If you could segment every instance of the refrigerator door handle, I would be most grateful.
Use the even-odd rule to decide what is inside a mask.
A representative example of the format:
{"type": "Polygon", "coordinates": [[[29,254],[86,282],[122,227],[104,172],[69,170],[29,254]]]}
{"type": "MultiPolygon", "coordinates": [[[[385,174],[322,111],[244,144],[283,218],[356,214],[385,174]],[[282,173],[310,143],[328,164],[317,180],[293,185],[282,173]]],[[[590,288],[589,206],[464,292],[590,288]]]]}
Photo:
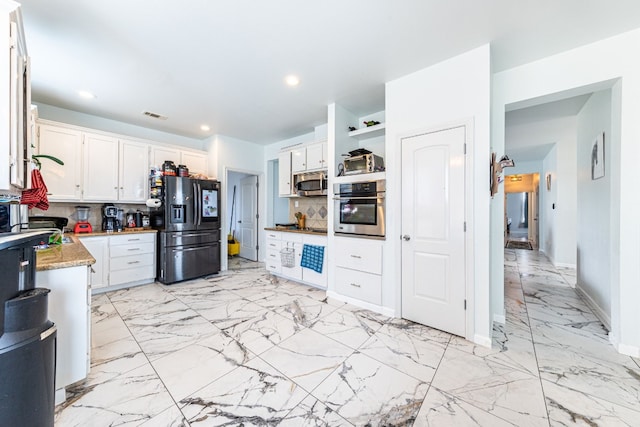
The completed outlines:
{"type": "Polygon", "coordinates": [[[193,206],[194,210],[193,221],[194,225],[198,225],[199,220],[198,222],[199,206],[198,208],[200,195],[198,191],[198,186],[197,182],[194,181],[192,184],[193,190],[193,206]]]}
{"type": "Polygon", "coordinates": [[[198,181],[197,183],[197,187],[198,193],[197,197],[198,203],[198,220],[197,225],[201,225],[202,221],[202,190],[201,185],[198,181]]]}

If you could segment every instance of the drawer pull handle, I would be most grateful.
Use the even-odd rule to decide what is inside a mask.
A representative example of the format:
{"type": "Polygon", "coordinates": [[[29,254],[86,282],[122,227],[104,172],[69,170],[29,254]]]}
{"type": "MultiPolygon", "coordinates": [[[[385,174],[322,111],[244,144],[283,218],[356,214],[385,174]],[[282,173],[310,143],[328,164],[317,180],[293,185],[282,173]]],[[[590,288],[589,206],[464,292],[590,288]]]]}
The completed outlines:
{"type": "Polygon", "coordinates": [[[134,238],[136,239],[128,239],[128,241],[137,241],[141,240],[138,238],[134,238]]]}
{"type": "Polygon", "coordinates": [[[142,248],[129,248],[131,249],[127,249],[127,251],[138,251],[142,248]]]}
{"type": "Polygon", "coordinates": [[[354,287],[361,288],[361,285],[353,283],[350,283],[350,285],[354,287]]]}
{"type": "Polygon", "coordinates": [[[139,261],[132,261],[130,262],[126,263],[128,264],[137,264],[141,262],[139,261]]]}
{"type": "Polygon", "coordinates": [[[361,256],[357,255],[350,254],[352,255],[349,255],[353,258],[359,259],[363,258],[361,256]]]}

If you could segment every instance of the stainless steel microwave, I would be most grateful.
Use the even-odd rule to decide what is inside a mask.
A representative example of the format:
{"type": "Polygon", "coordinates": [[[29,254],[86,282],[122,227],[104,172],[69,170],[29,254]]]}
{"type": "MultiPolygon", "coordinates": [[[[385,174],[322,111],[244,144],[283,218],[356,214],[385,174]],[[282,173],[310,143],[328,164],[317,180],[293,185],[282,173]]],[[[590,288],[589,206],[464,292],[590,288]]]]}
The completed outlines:
{"type": "Polygon", "coordinates": [[[356,174],[377,172],[385,170],[384,161],[382,157],[371,153],[348,157],[344,159],[343,163],[344,165],[344,175],[352,175],[356,174]]]}
{"type": "Polygon", "coordinates": [[[325,171],[319,172],[294,174],[294,187],[298,196],[321,196],[327,194],[327,177],[325,171]]]}

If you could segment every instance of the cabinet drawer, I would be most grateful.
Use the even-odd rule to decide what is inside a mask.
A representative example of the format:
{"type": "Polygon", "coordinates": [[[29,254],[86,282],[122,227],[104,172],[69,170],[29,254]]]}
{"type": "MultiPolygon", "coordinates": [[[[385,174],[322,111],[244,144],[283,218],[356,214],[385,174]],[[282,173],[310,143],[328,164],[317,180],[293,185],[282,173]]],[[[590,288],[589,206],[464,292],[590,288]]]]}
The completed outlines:
{"type": "Polygon", "coordinates": [[[267,239],[266,244],[267,251],[268,250],[272,250],[279,251],[282,247],[282,242],[278,240],[267,239]]]}
{"type": "Polygon", "coordinates": [[[112,257],[110,261],[110,271],[114,271],[139,267],[148,266],[153,266],[155,258],[153,254],[137,254],[139,255],[134,255],[122,257],[112,257]]]}
{"type": "Polygon", "coordinates": [[[279,250],[269,249],[267,249],[265,262],[269,263],[269,262],[273,263],[277,263],[279,264],[281,259],[279,250]]]}
{"type": "Polygon", "coordinates": [[[155,233],[131,233],[133,234],[119,235],[112,235],[110,238],[110,246],[118,245],[122,245],[136,243],[154,243],[155,239],[155,233]]]}
{"type": "Polygon", "coordinates": [[[339,267],[336,267],[336,291],[340,294],[354,298],[377,305],[381,305],[381,297],[382,277],[378,275],[339,267]]]}
{"type": "Polygon", "coordinates": [[[382,274],[382,246],[377,242],[362,239],[356,244],[352,243],[342,244],[343,240],[341,239],[339,244],[336,245],[335,252],[335,261],[337,266],[343,267],[355,270],[377,274],[382,274]]]}
{"type": "Polygon", "coordinates": [[[278,262],[267,259],[268,260],[265,260],[266,269],[271,272],[274,273],[281,273],[281,264],[279,260],[277,261],[278,262]]]}
{"type": "Polygon", "coordinates": [[[281,238],[281,232],[273,231],[267,231],[266,233],[266,237],[267,239],[271,239],[280,240],[281,238]]]}
{"type": "Polygon", "coordinates": [[[116,257],[129,256],[139,254],[146,254],[151,253],[152,255],[155,251],[155,247],[154,243],[137,243],[133,243],[113,246],[110,249],[110,253],[111,257],[116,257]]]}
{"type": "Polygon", "coordinates": [[[110,286],[116,285],[144,280],[148,280],[152,281],[155,279],[156,273],[155,269],[153,265],[146,266],[132,268],[129,268],[110,272],[110,286]]]}

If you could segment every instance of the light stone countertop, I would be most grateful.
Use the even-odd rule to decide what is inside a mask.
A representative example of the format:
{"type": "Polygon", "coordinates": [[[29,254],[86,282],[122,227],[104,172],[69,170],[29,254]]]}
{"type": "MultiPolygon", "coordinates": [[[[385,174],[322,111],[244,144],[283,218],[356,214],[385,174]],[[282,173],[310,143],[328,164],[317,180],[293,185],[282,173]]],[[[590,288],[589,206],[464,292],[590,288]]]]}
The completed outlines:
{"type": "Polygon", "coordinates": [[[310,229],[293,229],[282,227],[265,227],[264,230],[269,231],[273,231],[286,232],[304,234],[316,235],[323,236],[327,236],[327,232],[326,230],[322,231],[313,231],[310,229]]]}
{"type": "Polygon", "coordinates": [[[74,242],[51,246],[46,249],[40,249],[36,251],[36,271],[52,270],[57,269],[94,264],[96,261],[86,248],[80,242],[74,234],[67,234],[66,237],[68,237],[74,242]]]}

